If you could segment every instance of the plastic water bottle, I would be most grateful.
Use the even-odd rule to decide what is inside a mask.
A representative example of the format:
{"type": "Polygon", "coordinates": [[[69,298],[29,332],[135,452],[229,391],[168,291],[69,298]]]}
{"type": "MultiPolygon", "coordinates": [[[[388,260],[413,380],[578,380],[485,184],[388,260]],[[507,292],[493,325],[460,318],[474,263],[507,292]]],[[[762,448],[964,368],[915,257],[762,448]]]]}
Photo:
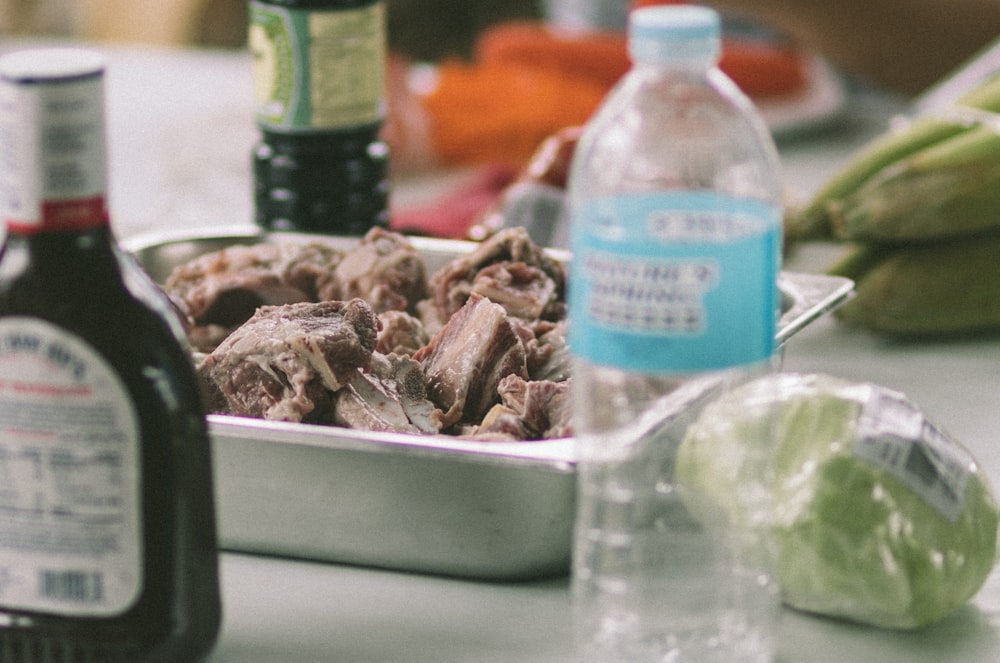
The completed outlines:
{"type": "Polygon", "coordinates": [[[568,32],[611,31],[622,31],[627,27],[628,3],[623,0],[544,0],[542,7],[547,23],[555,29],[568,32]]]}
{"type": "MultiPolygon", "coordinates": [[[[675,5],[635,9],[629,17],[629,49],[634,65],[586,126],[571,163],[567,199],[573,257],[570,284],[570,344],[575,360],[573,392],[574,426],[579,448],[577,524],[574,543],[572,588],[578,645],[584,660],[674,663],[760,663],[773,660],[773,629],[779,606],[764,533],[699,519],[671,472],[674,455],[699,407],[726,389],[772,367],[779,298],[776,281],[780,263],[780,166],[773,140],[751,103],[717,67],[720,50],[719,15],[708,8],[675,5]]],[[[767,495],[748,486],[747,497],[767,495]]],[[[758,498],[757,512],[768,507],[758,498]]]]}

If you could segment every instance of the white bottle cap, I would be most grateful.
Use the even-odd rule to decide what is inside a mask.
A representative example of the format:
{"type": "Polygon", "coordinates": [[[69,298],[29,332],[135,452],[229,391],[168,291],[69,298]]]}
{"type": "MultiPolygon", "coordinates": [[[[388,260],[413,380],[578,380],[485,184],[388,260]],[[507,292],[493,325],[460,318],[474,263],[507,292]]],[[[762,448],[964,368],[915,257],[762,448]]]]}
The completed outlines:
{"type": "Polygon", "coordinates": [[[545,20],[548,25],[567,33],[576,34],[599,31],[614,31],[623,33],[627,27],[628,3],[624,0],[542,0],[542,6],[545,20]]]}
{"type": "Polygon", "coordinates": [[[18,51],[0,57],[0,79],[14,83],[26,84],[54,82],[101,75],[105,68],[105,58],[98,53],[90,50],[71,48],[47,48],[43,49],[18,51]]]}
{"type": "Polygon", "coordinates": [[[630,13],[628,45],[631,58],[636,62],[655,64],[703,60],[716,61],[721,53],[721,21],[718,13],[706,7],[689,5],[644,6],[630,13]]]}

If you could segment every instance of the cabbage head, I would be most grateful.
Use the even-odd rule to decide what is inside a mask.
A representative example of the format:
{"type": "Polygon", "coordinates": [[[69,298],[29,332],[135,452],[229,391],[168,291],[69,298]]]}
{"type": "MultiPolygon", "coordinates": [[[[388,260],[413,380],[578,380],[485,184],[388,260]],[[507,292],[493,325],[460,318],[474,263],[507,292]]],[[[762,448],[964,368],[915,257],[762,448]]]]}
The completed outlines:
{"type": "Polygon", "coordinates": [[[678,451],[675,479],[687,494],[701,496],[691,511],[714,509],[742,522],[753,519],[745,496],[764,481],[769,492],[767,526],[773,538],[776,574],[784,602],[797,609],[888,628],[916,628],[937,621],[967,602],[980,588],[994,565],[997,547],[998,509],[991,490],[970,452],[931,423],[905,395],[876,385],[852,383],[828,376],[779,373],[754,380],[708,405],[688,432],[678,451]]]}

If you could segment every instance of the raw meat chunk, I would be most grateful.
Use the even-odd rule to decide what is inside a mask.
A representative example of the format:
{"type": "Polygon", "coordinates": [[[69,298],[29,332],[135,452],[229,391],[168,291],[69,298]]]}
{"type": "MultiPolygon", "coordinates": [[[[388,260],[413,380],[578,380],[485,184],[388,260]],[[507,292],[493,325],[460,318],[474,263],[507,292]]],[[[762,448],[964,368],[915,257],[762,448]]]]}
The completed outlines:
{"type": "Polygon", "coordinates": [[[422,257],[404,236],[376,227],[369,231],[359,245],[347,253],[337,266],[333,285],[329,291],[321,293],[323,298],[344,300],[359,297],[369,302],[377,313],[392,310],[413,311],[416,302],[425,296],[427,287],[425,264],[422,257]]]}
{"type": "Polygon", "coordinates": [[[434,273],[429,279],[430,297],[436,317],[444,322],[463,306],[469,297],[477,291],[503,306],[512,315],[534,319],[539,317],[550,320],[560,319],[565,313],[564,301],[566,276],[564,267],[533,242],[523,228],[511,228],[500,231],[486,240],[469,254],[453,260],[434,273]]]}
{"type": "Polygon", "coordinates": [[[535,340],[528,344],[529,354],[528,361],[530,380],[546,380],[556,382],[561,382],[569,379],[571,372],[571,359],[566,338],[567,328],[566,319],[555,323],[541,322],[534,326],[535,340]]]}
{"type": "Polygon", "coordinates": [[[509,375],[499,382],[498,391],[501,397],[501,403],[496,405],[488,412],[479,428],[475,432],[475,437],[488,439],[494,437],[526,440],[565,437],[571,435],[568,382],[554,382],[546,380],[527,381],[515,375],[509,375]]]}
{"type": "Polygon", "coordinates": [[[376,351],[385,354],[411,355],[429,342],[430,338],[421,320],[403,311],[385,311],[378,315],[381,326],[376,351]]]}
{"type": "Polygon", "coordinates": [[[165,290],[190,322],[189,337],[194,347],[204,351],[212,350],[229,332],[249,319],[259,306],[272,306],[316,300],[318,291],[326,288],[342,255],[339,251],[318,243],[290,243],[274,244],[263,243],[250,246],[234,246],[199,257],[175,268],[165,283],[165,290]]]}
{"type": "Polygon", "coordinates": [[[321,422],[330,416],[331,394],[355,377],[357,370],[369,366],[377,340],[378,320],[370,305],[359,298],[346,302],[299,303],[259,309],[250,320],[227,337],[199,366],[199,373],[212,391],[226,402],[225,411],[232,414],[284,421],[321,422]]]}
{"type": "Polygon", "coordinates": [[[558,301],[559,295],[557,283],[541,269],[530,266],[522,262],[500,262],[488,266],[479,271],[473,279],[471,291],[502,305],[510,315],[529,320],[541,319],[558,301]]]}

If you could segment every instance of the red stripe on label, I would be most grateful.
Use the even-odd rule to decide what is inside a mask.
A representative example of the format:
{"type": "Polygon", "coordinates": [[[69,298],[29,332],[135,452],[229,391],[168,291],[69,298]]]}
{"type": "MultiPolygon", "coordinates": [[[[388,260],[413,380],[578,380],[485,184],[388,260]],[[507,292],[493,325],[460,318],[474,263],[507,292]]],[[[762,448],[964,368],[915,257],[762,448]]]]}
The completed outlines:
{"type": "Polygon", "coordinates": [[[106,225],[110,221],[103,195],[89,198],[43,202],[41,206],[41,222],[33,222],[22,219],[6,219],[6,225],[9,230],[23,234],[46,231],[88,230],[106,225]]]}

